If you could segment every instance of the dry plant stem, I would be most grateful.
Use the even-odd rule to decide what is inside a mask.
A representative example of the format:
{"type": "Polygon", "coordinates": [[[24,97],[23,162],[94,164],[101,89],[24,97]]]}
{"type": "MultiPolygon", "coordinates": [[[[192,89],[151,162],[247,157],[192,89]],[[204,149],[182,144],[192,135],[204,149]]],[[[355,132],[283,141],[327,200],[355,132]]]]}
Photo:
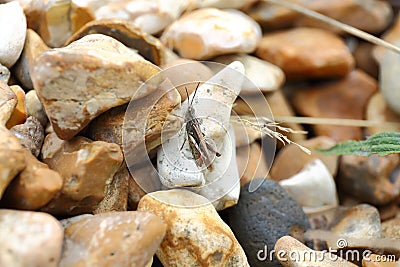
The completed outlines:
{"type": "Polygon", "coordinates": [[[272,138],[276,138],[278,140],[283,144],[293,144],[297,146],[304,152],[308,154],[312,154],[310,150],[292,141],[285,135],[270,128],[275,128],[283,132],[301,134],[305,134],[308,132],[302,131],[296,131],[292,129],[285,127],[279,125],[279,123],[275,122],[270,119],[266,117],[242,116],[231,116],[231,122],[236,123],[243,125],[243,124],[256,130],[272,138]]]}
{"type": "Polygon", "coordinates": [[[288,2],[284,0],[262,0],[264,1],[273,4],[285,7],[303,14],[307,16],[324,22],[330,25],[340,29],[345,32],[377,45],[382,46],[395,52],[400,54],[400,48],[383,40],[365,32],[353,27],[333,19],[314,11],[310,10],[299,5],[288,2]]]}
{"type": "Polygon", "coordinates": [[[379,126],[386,127],[400,126],[400,122],[387,122],[368,120],[346,119],[328,118],[304,117],[286,116],[276,116],[273,118],[280,122],[305,124],[318,125],[331,125],[342,126],[365,127],[375,127],[379,126]]]}

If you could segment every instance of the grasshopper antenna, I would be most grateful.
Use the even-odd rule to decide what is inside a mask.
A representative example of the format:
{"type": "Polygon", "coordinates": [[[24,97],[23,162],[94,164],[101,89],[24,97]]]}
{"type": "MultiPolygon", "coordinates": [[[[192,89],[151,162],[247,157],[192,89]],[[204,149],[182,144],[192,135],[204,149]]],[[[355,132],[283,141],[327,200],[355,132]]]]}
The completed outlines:
{"type": "MultiPolygon", "coordinates": [[[[190,103],[190,106],[192,106],[194,100],[197,92],[197,90],[200,84],[200,82],[199,82],[196,87],[194,93],[193,97],[190,103]]],[[[187,90],[185,86],[186,91],[187,93],[187,90]]],[[[188,98],[189,100],[189,95],[188,98]]]]}

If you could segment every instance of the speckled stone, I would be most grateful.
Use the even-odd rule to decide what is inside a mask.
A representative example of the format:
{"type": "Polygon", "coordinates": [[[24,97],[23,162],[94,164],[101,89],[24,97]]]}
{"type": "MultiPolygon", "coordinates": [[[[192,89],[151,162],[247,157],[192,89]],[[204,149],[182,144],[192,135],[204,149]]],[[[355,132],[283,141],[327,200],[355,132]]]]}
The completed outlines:
{"type": "Polygon", "coordinates": [[[277,261],[267,263],[258,260],[257,255],[258,251],[263,249],[266,244],[270,250],[274,247],[277,240],[284,235],[291,235],[296,237],[302,239],[302,234],[305,230],[310,228],[308,220],[300,205],[289,196],[285,189],[281,187],[278,183],[270,179],[264,179],[262,184],[255,192],[249,193],[249,183],[243,186],[241,190],[240,200],[237,205],[231,208],[227,211],[228,217],[228,222],[245,251],[251,266],[276,266],[277,261]]]}
{"type": "Polygon", "coordinates": [[[64,249],[62,258],[59,267],[96,266],[102,267],[111,266],[144,266],[149,262],[159,246],[165,234],[166,226],[159,217],[147,212],[129,211],[131,212],[109,212],[86,217],[71,223],[65,229],[64,249]]]}
{"type": "Polygon", "coordinates": [[[10,266],[21,267],[25,266],[40,267],[57,267],[61,256],[63,237],[63,229],[59,222],[53,217],[47,213],[24,211],[8,210],[2,209],[0,212],[0,266],[10,266]]]}
{"type": "MultiPolygon", "coordinates": [[[[373,206],[366,204],[362,204],[352,207],[345,211],[342,215],[338,216],[333,224],[329,230],[336,234],[346,239],[347,244],[347,248],[364,246],[356,239],[379,239],[383,237],[382,230],[379,213],[377,209],[373,206]]],[[[334,249],[338,248],[340,244],[335,240],[327,240],[328,246],[334,249]]],[[[371,243],[371,247],[373,248],[373,243],[371,243]]]]}
{"type": "Polygon", "coordinates": [[[367,157],[347,155],[342,157],[339,167],[339,172],[337,178],[337,183],[339,190],[353,196],[362,201],[376,205],[384,205],[389,203],[399,196],[400,190],[389,180],[389,176],[399,163],[399,157],[395,154],[382,157],[376,155],[372,155],[367,157]]]}
{"type": "Polygon", "coordinates": [[[39,155],[42,145],[44,138],[44,131],[43,127],[39,121],[39,120],[31,116],[26,120],[24,124],[20,124],[12,127],[10,130],[20,141],[23,147],[27,148],[36,158],[39,155]]]}
{"type": "Polygon", "coordinates": [[[183,189],[174,189],[166,191],[160,191],[149,193],[140,200],[138,210],[151,212],[161,217],[167,226],[166,235],[157,253],[158,257],[164,266],[178,267],[181,266],[227,266],[242,267],[249,266],[247,262],[246,255],[230,229],[222,220],[211,203],[204,197],[183,189]]]}

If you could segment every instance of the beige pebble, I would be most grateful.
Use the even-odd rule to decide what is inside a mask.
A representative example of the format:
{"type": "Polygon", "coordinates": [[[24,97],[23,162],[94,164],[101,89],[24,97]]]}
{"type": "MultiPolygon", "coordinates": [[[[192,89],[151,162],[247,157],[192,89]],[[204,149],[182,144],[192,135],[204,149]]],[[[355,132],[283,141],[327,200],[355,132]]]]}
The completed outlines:
{"type": "Polygon", "coordinates": [[[57,267],[60,259],[63,241],[63,229],[59,222],[53,217],[46,213],[25,211],[7,210],[0,210],[0,266],[10,266],[21,267],[25,266],[40,267],[57,267]]]}
{"type": "Polygon", "coordinates": [[[31,71],[31,77],[39,98],[43,105],[57,135],[61,138],[66,140],[70,139],[86,126],[95,117],[113,107],[121,105],[130,101],[132,96],[143,82],[158,72],[158,67],[145,60],[139,55],[111,37],[98,34],[92,34],[84,37],[63,48],[46,51],[35,61],[35,65],[31,71]]]}
{"type": "Polygon", "coordinates": [[[14,1],[9,3],[4,4],[0,4],[0,63],[8,68],[12,67],[18,59],[23,49],[26,34],[27,24],[25,16],[23,10],[18,1],[14,1]]]}
{"type": "MultiPolygon", "coordinates": [[[[368,240],[375,240],[383,238],[381,222],[378,210],[373,206],[366,204],[361,204],[350,208],[336,218],[336,220],[329,230],[342,237],[346,242],[346,247],[350,248],[355,247],[364,247],[365,245],[361,239],[368,240]]],[[[339,247],[343,245],[336,240],[328,240],[327,245],[333,249],[341,248],[339,247]]],[[[373,242],[370,242],[371,248],[374,246],[373,242]]]]}
{"type": "Polygon", "coordinates": [[[102,267],[109,266],[145,266],[151,259],[158,248],[165,234],[166,225],[162,221],[162,220],[153,214],[146,212],[128,211],[130,212],[109,212],[83,218],[68,225],[65,230],[64,249],[62,258],[59,267],[97,266],[102,267]]]}
{"type": "Polygon", "coordinates": [[[25,101],[27,116],[32,116],[38,119],[44,128],[47,125],[48,119],[43,106],[39,99],[35,90],[32,90],[25,94],[25,101]]]}
{"type": "Polygon", "coordinates": [[[212,8],[204,8],[188,13],[170,25],[164,32],[161,38],[162,42],[168,47],[176,49],[182,57],[199,60],[206,59],[219,55],[231,53],[250,53],[254,51],[261,37],[261,29],[253,20],[243,13],[236,11],[225,11],[212,8]]]}
{"type": "Polygon", "coordinates": [[[206,198],[186,190],[180,189],[175,189],[167,191],[161,191],[150,193],[143,197],[139,204],[138,210],[151,212],[161,217],[167,226],[166,235],[157,253],[158,257],[164,266],[249,266],[247,262],[246,255],[230,229],[221,219],[213,206],[206,198]]]}
{"type": "Polygon", "coordinates": [[[50,168],[60,173],[63,179],[63,185],[62,190],[41,210],[58,215],[76,215],[84,213],[90,213],[94,211],[105,197],[107,185],[111,183],[114,176],[122,163],[123,157],[120,147],[116,144],[99,141],[93,142],[85,137],[77,137],[69,141],[65,141],[58,139],[56,135],[53,133],[48,135],[45,139],[41,155],[44,163],[48,164],[50,168]]]}
{"type": "Polygon", "coordinates": [[[263,37],[255,52],[258,57],[278,66],[283,70],[288,78],[327,78],[342,77],[348,74],[354,68],[354,59],[344,42],[340,37],[328,31],[315,28],[300,27],[267,34],[263,37]]]}
{"type": "Polygon", "coordinates": [[[69,17],[69,13],[71,4],[71,0],[35,1],[37,0],[17,0],[23,8],[26,17],[28,28],[38,33],[48,46],[53,47],[60,47],[67,38],[71,35],[69,17]]]}
{"type": "Polygon", "coordinates": [[[6,188],[13,178],[21,171],[25,168],[26,164],[25,165],[24,149],[17,138],[9,131],[5,127],[6,123],[10,117],[17,103],[17,98],[15,94],[8,85],[0,81],[0,199],[3,194],[6,188]]]}

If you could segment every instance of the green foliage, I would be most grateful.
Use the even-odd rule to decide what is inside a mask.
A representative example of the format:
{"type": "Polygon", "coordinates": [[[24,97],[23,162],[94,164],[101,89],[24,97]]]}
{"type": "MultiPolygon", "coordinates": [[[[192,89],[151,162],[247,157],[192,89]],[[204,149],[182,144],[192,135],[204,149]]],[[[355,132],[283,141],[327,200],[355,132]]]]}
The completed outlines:
{"type": "Polygon", "coordinates": [[[328,149],[318,149],[318,151],[325,154],[340,155],[352,155],[367,156],[373,154],[377,154],[383,156],[390,154],[396,153],[400,153],[400,133],[396,132],[391,133],[383,132],[369,137],[367,140],[359,141],[348,141],[336,144],[336,145],[328,149]]]}

